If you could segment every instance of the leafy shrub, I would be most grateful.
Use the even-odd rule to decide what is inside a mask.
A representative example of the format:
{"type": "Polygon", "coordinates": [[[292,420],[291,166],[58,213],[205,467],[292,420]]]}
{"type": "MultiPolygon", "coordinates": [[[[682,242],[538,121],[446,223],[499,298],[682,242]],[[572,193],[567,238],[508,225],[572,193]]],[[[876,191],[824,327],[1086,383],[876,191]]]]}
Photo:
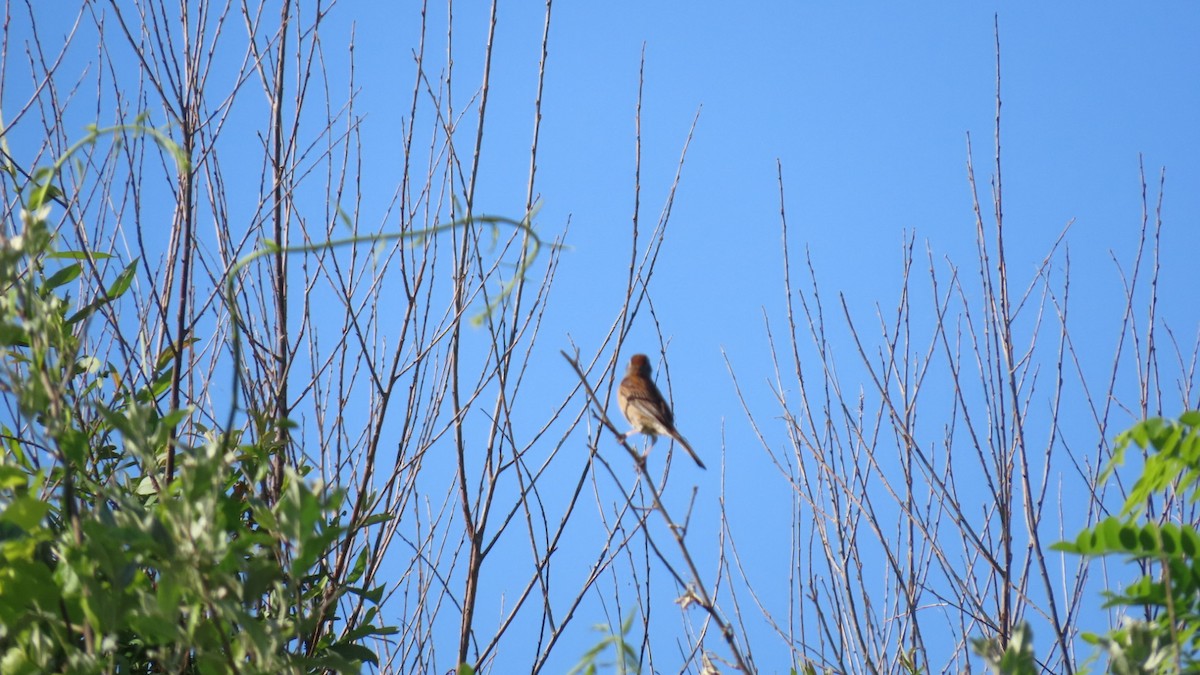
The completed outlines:
{"type": "Polygon", "coordinates": [[[62,290],[81,276],[85,263],[110,257],[95,251],[57,251],[46,221],[58,192],[52,183],[57,167],[37,171],[27,189],[19,224],[8,223],[3,231],[20,233],[0,241],[0,390],[9,407],[0,423],[0,671],[7,673],[76,672],[356,672],[377,658],[363,642],[395,631],[374,624],[382,589],[355,589],[367,563],[367,550],[340,579],[324,564],[329,553],[360,524],[342,523],[343,492],[304,479],[305,467],[288,468],[279,494],[259,494],[271,464],[276,427],[289,422],[257,419],[253,430],[202,430],[188,445],[176,433],[195,410],[162,410],[159,402],[170,381],[175,355],[170,351],[159,356],[147,385],[135,389],[121,379],[122,367],[85,352],[83,336],[96,312],[120,300],[134,282],[138,261],[129,262],[94,300],[78,307],[62,290]],[[347,594],[356,594],[366,609],[350,620],[336,614],[347,594]],[[173,476],[164,469],[169,450],[178,458],[173,476]]]}
{"type": "MultiPolygon", "coordinates": [[[[1103,634],[1083,633],[1083,640],[1099,648],[1108,661],[1108,673],[1200,673],[1200,535],[1192,523],[1160,522],[1147,514],[1149,505],[1182,500],[1190,505],[1200,498],[1200,411],[1188,411],[1177,420],[1154,418],[1139,423],[1117,437],[1113,459],[1102,480],[1108,479],[1134,446],[1146,453],[1141,474],[1131,488],[1120,513],[1081,531],[1073,541],[1058,542],[1052,549],[1088,556],[1124,556],[1128,561],[1142,563],[1148,571],[1122,589],[1104,592],[1104,608],[1121,607],[1129,609],[1120,625],[1103,634]],[[1146,616],[1147,620],[1133,618],[1134,613],[1146,616]]],[[[1039,672],[1033,660],[1029,628],[1023,625],[1003,650],[997,638],[973,640],[973,647],[993,672],[1020,675],[1039,672]]]]}

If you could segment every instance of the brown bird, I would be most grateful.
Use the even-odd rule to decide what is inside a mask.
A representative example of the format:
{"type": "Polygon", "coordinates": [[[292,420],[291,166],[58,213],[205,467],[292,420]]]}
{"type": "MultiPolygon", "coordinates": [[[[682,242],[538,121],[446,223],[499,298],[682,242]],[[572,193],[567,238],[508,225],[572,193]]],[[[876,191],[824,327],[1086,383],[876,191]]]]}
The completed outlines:
{"type": "Polygon", "coordinates": [[[659,434],[674,439],[682,446],[701,469],[707,469],[703,463],[680,433],[674,427],[673,414],[667,402],[651,378],[652,371],[648,357],[642,354],[635,354],[630,360],[626,375],[619,386],[617,400],[623,415],[634,428],[625,434],[626,438],[635,433],[641,433],[650,437],[651,447],[659,434]]]}

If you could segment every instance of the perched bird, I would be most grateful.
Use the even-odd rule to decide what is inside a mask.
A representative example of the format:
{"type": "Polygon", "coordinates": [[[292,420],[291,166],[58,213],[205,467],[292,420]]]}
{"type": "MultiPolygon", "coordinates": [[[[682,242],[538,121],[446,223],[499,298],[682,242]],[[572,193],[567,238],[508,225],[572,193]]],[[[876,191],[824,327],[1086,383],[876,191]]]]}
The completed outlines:
{"type": "Polygon", "coordinates": [[[679,432],[675,429],[672,410],[651,378],[651,367],[648,357],[643,354],[635,354],[630,360],[626,374],[618,389],[618,404],[624,416],[634,428],[624,436],[627,438],[634,433],[640,433],[650,436],[652,446],[657,436],[661,435],[671,437],[684,448],[702,470],[706,467],[679,432]]]}

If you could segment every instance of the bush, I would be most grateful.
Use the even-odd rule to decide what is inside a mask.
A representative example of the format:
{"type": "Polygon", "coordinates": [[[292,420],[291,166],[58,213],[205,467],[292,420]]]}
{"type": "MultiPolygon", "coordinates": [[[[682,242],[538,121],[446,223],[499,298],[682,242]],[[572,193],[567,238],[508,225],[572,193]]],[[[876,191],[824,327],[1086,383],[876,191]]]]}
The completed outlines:
{"type": "Polygon", "coordinates": [[[4,452],[0,460],[0,671],[7,673],[74,672],[356,672],[377,658],[363,642],[395,630],[375,625],[381,590],[354,588],[366,567],[367,549],[340,578],[324,564],[328,553],[359,526],[342,522],[343,492],[305,480],[306,467],[288,467],[278,495],[257,488],[267,483],[278,430],[289,422],[258,417],[251,429],[209,430],[186,443],[176,435],[180,424],[195,415],[195,409],[163,410],[161,402],[176,361],[171,349],[158,357],[148,385],[134,389],[122,380],[123,365],[103,362],[82,348],[90,317],[119,301],[133,282],[138,260],[128,263],[93,301],[77,306],[63,291],[90,264],[110,256],[92,251],[56,251],[47,220],[57,192],[52,183],[57,167],[35,172],[17,223],[9,223],[4,231],[20,233],[0,242],[0,388],[10,407],[0,429],[4,452]],[[351,619],[337,616],[338,604],[350,594],[366,608],[351,619]]]}
{"type": "MultiPolygon", "coordinates": [[[[1161,522],[1148,514],[1150,506],[1180,500],[1190,504],[1200,498],[1200,411],[1188,411],[1177,420],[1151,418],[1136,425],[1117,438],[1113,459],[1101,481],[1108,479],[1123,460],[1132,445],[1146,453],[1142,470],[1119,513],[1081,531],[1074,541],[1057,542],[1052,549],[1093,557],[1119,555],[1142,566],[1148,571],[1119,591],[1106,591],[1104,608],[1128,608],[1120,625],[1103,634],[1085,633],[1081,636],[1108,658],[1108,673],[1200,673],[1200,534],[1191,523],[1161,522]],[[1147,619],[1134,619],[1133,614],[1142,614],[1147,619]]],[[[1029,628],[1023,625],[1004,650],[996,638],[975,640],[972,645],[993,672],[1014,675],[1039,672],[1033,660],[1029,628]]]]}

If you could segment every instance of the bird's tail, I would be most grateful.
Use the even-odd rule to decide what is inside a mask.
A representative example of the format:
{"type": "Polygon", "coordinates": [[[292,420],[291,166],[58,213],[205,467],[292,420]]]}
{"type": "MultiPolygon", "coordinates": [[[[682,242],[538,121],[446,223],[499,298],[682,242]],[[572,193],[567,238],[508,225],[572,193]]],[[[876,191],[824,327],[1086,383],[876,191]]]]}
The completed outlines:
{"type": "Polygon", "coordinates": [[[706,470],[706,467],[687,441],[680,435],[676,433],[673,438],[686,450],[689,455],[701,469],[706,470]]]}

